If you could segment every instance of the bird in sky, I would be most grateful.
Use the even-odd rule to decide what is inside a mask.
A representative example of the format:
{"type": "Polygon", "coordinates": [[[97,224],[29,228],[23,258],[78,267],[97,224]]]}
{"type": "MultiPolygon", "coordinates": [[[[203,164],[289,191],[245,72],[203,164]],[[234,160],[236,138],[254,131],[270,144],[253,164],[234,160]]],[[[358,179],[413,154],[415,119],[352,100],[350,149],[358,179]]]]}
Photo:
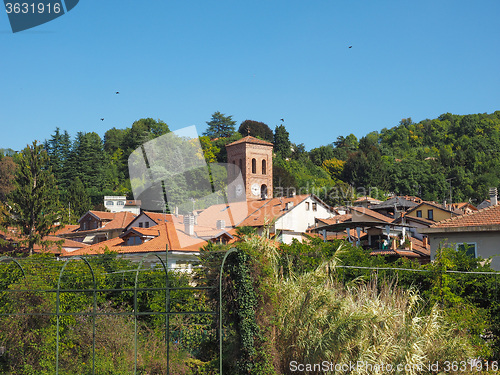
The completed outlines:
{"type": "Polygon", "coordinates": [[[352,45],[348,47],[348,48],[352,48],[352,45]]]}
{"type": "Polygon", "coordinates": [[[104,118],[99,119],[102,121],[104,121],[104,118]]]}
{"type": "Polygon", "coordinates": [[[283,122],[284,122],[284,119],[283,118],[279,119],[283,122]]]}
{"type": "Polygon", "coordinates": [[[117,91],[116,94],[119,94],[119,91],[117,91]]]}

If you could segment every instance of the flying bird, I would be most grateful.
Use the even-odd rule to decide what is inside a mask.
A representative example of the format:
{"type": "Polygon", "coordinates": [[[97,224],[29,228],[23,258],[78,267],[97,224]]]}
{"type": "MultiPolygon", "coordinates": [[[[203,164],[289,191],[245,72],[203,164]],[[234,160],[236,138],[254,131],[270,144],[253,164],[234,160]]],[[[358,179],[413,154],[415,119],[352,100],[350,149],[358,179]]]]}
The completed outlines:
{"type": "Polygon", "coordinates": [[[283,122],[284,122],[284,119],[283,118],[279,119],[283,122]]]}
{"type": "Polygon", "coordinates": [[[117,94],[119,94],[118,90],[116,93],[117,94]]]}
{"type": "Polygon", "coordinates": [[[99,119],[102,121],[104,121],[104,118],[99,119]]]}
{"type": "Polygon", "coordinates": [[[348,47],[348,48],[352,48],[352,45],[348,47]]]}

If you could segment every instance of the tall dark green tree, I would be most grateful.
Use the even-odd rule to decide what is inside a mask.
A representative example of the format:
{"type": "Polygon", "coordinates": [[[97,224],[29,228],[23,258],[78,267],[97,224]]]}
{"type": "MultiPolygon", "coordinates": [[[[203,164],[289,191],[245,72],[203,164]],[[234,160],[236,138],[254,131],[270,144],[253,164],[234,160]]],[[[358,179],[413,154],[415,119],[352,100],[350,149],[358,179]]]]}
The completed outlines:
{"type": "Polygon", "coordinates": [[[8,209],[6,220],[7,225],[18,228],[21,239],[20,243],[27,246],[31,255],[35,244],[50,245],[52,242],[43,238],[58,229],[54,224],[60,220],[60,215],[58,211],[58,197],[56,180],[49,166],[49,158],[43,146],[35,141],[31,146],[27,146],[20,154],[18,166],[15,177],[15,190],[11,193],[7,202],[8,209]]]}
{"type": "Polygon", "coordinates": [[[273,132],[268,125],[262,122],[250,120],[243,121],[237,131],[244,137],[248,135],[260,138],[269,142],[273,142],[273,132]]]}
{"type": "Polygon", "coordinates": [[[67,131],[61,132],[58,126],[49,139],[44,142],[44,147],[49,157],[49,164],[55,177],[59,187],[64,190],[69,186],[71,179],[68,175],[67,164],[71,151],[71,141],[69,133],[67,131]]]}
{"type": "Polygon", "coordinates": [[[232,116],[227,116],[218,111],[212,115],[211,120],[207,122],[208,128],[203,134],[211,138],[211,139],[218,138],[225,138],[234,135],[235,131],[235,127],[236,121],[232,120],[232,116]]]}
{"type": "Polygon", "coordinates": [[[103,143],[100,137],[97,133],[93,132],[86,133],[82,132],[78,132],[74,142],[68,164],[68,168],[72,175],[72,179],[79,178],[86,188],[94,187],[100,190],[104,189],[107,185],[106,174],[106,169],[109,163],[103,147],[103,143]]]}
{"type": "Polygon", "coordinates": [[[291,143],[289,139],[289,134],[284,125],[276,126],[274,134],[274,152],[283,158],[289,158],[292,154],[291,143]]]}
{"type": "Polygon", "coordinates": [[[70,221],[73,222],[79,218],[88,211],[92,208],[91,200],[81,180],[77,177],[71,184],[68,189],[67,199],[70,216],[70,221]]]}

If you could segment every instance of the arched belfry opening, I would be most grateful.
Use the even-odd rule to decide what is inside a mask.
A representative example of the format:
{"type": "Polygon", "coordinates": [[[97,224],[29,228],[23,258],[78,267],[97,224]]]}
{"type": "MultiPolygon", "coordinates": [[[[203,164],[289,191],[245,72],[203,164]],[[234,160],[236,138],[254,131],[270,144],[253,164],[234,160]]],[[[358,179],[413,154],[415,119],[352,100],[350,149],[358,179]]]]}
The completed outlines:
{"type": "Polygon", "coordinates": [[[266,199],[268,198],[267,194],[267,190],[268,190],[266,185],[264,184],[262,184],[261,187],[261,199],[266,199]]]}

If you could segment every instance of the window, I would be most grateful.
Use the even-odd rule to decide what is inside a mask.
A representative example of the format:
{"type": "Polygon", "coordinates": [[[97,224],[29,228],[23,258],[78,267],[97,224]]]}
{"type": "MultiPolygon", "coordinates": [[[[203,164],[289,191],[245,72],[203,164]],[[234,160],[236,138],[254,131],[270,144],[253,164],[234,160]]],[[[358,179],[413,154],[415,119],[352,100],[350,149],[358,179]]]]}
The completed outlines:
{"type": "Polygon", "coordinates": [[[150,224],[151,223],[147,222],[145,224],[145,228],[149,228],[150,224]]]}
{"type": "Polygon", "coordinates": [[[261,184],[261,199],[267,199],[267,187],[264,183],[262,186],[261,184]]]}
{"type": "Polygon", "coordinates": [[[314,202],[312,204],[312,209],[313,211],[317,211],[317,204],[318,203],[314,202]]]}
{"type": "Polygon", "coordinates": [[[142,244],[142,241],[140,237],[136,236],[130,236],[127,241],[127,245],[130,246],[138,245],[142,244]]]}
{"type": "Polygon", "coordinates": [[[422,211],[421,210],[417,210],[416,213],[416,217],[417,217],[421,218],[422,216],[422,211]]]}
{"type": "Polygon", "coordinates": [[[252,173],[254,174],[258,173],[256,171],[256,160],[254,157],[252,160],[252,173]]]}
{"type": "Polygon", "coordinates": [[[112,201],[107,201],[106,204],[112,206],[110,205],[114,205],[114,202],[112,201]]]}
{"type": "Polygon", "coordinates": [[[458,243],[457,246],[457,251],[461,251],[465,250],[466,251],[466,255],[470,256],[472,258],[476,258],[477,254],[476,253],[476,243],[458,243]]]}
{"type": "Polygon", "coordinates": [[[306,212],[307,211],[309,211],[310,207],[310,202],[306,202],[305,205],[306,212]]]}
{"type": "Polygon", "coordinates": [[[428,218],[429,220],[433,220],[433,210],[431,209],[429,210],[428,211],[428,218]]]}
{"type": "Polygon", "coordinates": [[[265,175],[266,173],[266,161],[264,158],[262,161],[262,174],[265,175]]]}
{"type": "Polygon", "coordinates": [[[141,221],[139,224],[139,228],[143,228],[143,224],[141,221]]]}
{"type": "Polygon", "coordinates": [[[118,200],[117,205],[123,205],[121,206],[125,205],[125,202],[123,201],[119,201],[118,200]]]}

